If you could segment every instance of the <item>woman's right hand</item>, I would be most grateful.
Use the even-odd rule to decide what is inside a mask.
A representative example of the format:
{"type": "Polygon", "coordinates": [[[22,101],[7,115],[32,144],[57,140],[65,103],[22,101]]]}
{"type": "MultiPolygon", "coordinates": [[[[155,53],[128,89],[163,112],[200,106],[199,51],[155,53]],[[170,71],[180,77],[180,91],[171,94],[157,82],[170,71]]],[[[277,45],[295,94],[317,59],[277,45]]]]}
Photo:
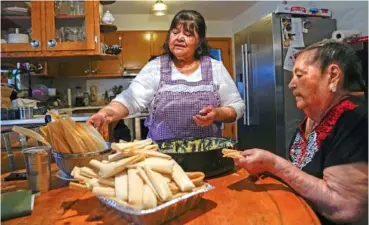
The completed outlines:
{"type": "Polygon", "coordinates": [[[249,149],[242,152],[241,155],[244,157],[240,159],[235,159],[235,164],[238,166],[243,168],[248,171],[249,174],[254,175],[267,171],[267,172],[274,173],[275,165],[277,160],[277,156],[269,151],[261,149],[257,149],[256,148],[252,149],[249,149]]]}
{"type": "Polygon", "coordinates": [[[109,124],[112,120],[112,118],[111,117],[106,114],[108,113],[102,112],[101,111],[93,115],[88,119],[87,123],[88,123],[92,125],[101,133],[103,132],[103,129],[105,125],[109,124]]]}

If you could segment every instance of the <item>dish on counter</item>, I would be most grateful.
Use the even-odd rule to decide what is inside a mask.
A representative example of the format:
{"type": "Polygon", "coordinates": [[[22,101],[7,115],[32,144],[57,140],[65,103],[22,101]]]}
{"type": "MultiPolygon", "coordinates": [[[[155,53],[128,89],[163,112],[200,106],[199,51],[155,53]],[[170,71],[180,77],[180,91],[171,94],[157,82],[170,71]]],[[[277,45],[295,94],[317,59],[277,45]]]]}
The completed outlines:
{"type": "Polygon", "coordinates": [[[60,170],[56,173],[56,177],[62,180],[67,181],[77,181],[77,180],[66,174],[61,170],[60,170]]]}
{"type": "Polygon", "coordinates": [[[232,159],[222,157],[222,149],[230,149],[234,148],[237,142],[233,140],[225,138],[209,137],[203,138],[197,138],[175,139],[156,141],[158,145],[159,151],[169,155],[186,171],[192,172],[193,171],[200,171],[206,174],[206,178],[211,177],[223,174],[233,169],[234,169],[234,163],[232,159]]]}
{"type": "Polygon", "coordinates": [[[129,221],[140,224],[160,224],[187,211],[199,203],[203,194],[214,188],[203,181],[205,176],[202,172],[187,173],[168,155],[163,153],[157,152],[158,146],[152,143],[151,139],[138,141],[121,143],[112,143],[111,147],[117,153],[109,155],[107,160],[90,160],[91,167],[75,167],[72,172],[73,177],[79,182],[72,182],[68,185],[73,188],[80,188],[89,190],[99,198],[106,205],[113,208],[119,212],[129,221]]]}
{"type": "Polygon", "coordinates": [[[156,142],[160,151],[166,153],[183,153],[200,152],[216,150],[226,148],[232,148],[235,146],[236,142],[230,139],[223,138],[209,137],[204,138],[197,138],[175,139],[159,141],[156,142]]]}
{"type": "Polygon", "coordinates": [[[28,13],[28,8],[19,7],[13,6],[15,7],[9,7],[3,8],[3,16],[26,16],[28,13]]]}

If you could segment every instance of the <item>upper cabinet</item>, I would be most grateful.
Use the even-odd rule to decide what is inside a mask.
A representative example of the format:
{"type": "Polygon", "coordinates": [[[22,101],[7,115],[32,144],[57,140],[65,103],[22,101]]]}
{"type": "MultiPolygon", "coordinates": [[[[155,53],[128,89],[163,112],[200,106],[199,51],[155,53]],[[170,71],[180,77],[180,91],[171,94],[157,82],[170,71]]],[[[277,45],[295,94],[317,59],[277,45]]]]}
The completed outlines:
{"type": "Polygon", "coordinates": [[[147,63],[150,58],[151,54],[151,33],[147,31],[122,31],[123,36],[122,45],[123,49],[122,54],[123,65],[124,69],[138,69],[143,67],[147,63]]]}
{"type": "Polygon", "coordinates": [[[45,23],[46,27],[45,32],[45,44],[46,50],[56,51],[67,50],[77,51],[80,50],[95,50],[95,35],[97,39],[95,32],[95,27],[94,2],[82,1],[45,1],[45,23]]]}
{"type": "MultiPolygon", "coordinates": [[[[106,61],[93,61],[91,65],[91,74],[95,74],[105,76],[105,75],[114,76],[114,75],[121,76],[123,73],[123,64],[122,57],[123,59],[122,52],[118,55],[118,59],[106,61]]],[[[122,42],[123,36],[122,32],[109,32],[111,33],[106,33],[101,36],[101,39],[104,44],[109,45],[117,45],[122,46],[122,42]]]]}
{"type": "MultiPolygon", "coordinates": [[[[32,59],[45,57],[45,60],[54,57],[59,57],[98,56],[97,59],[102,56],[100,46],[100,32],[99,1],[79,0],[81,1],[71,0],[69,1],[11,1],[1,1],[1,36],[2,40],[1,51],[1,55],[2,59],[32,59]]],[[[104,59],[117,57],[108,56],[104,59]]]]}
{"type": "Polygon", "coordinates": [[[146,65],[149,60],[151,56],[155,56],[163,54],[163,45],[166,39],[167,31],[121,31],[123,37],[122,42],[123,51],[122,52],[123,57],[122,57],[124,69],[139,69],[146,65]]]}
{"type": "Polygon", "coordinates": [[[42,30],[41,21],[41,13],[44,3],[40,1],[17,1],[15,2],[1,1],[1,52],[32,52],[41,51],[42,30]]]}
{"type": "Polygon", "coordinates": [[[167,35],[167,31],[154,31],[151,36],[152,40],[152,55],[156,55],[154,56],[160,55],[164,53],[163,46],[166,40],[167,35]]]}
{"type": "Polygon", "coordinates": [[[117,59],[107,61],[97,60],[93,60],[89,62],[70,62],[60,63],[60,67],[59,71],[63,71],[63,74],[59,74],[62,76],[95,77],[99,76],[102,77],[120,77],[125,75],[135,73],[147,64],[151,56],[157,56],[163,54],[163,46],[166,39],[167,31],[118,31],[116,32],[105,33],[101,35],[101,42],[107,45],[118,45],[122,47],[122,52],[117,57],[117,59]]]}

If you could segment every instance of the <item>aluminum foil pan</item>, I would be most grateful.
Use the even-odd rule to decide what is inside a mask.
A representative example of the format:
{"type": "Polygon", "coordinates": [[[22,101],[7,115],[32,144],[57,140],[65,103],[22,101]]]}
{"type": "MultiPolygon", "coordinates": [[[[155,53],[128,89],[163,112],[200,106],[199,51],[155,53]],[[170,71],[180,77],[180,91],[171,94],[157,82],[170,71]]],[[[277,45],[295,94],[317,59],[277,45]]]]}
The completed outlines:
{"type": "Polygon", "coordinates": [[[102,196],[97,196],[100,201],[109,207],[114,209],[118,211],[128,222],[139,225],[157,225],[162,224],[182,214],[195,207],[199,204],[202,197],[204,193],[215,188],[209,184],[205,184],[204,188],[190,193],[177,198],[151,209],[136,211],[128,207],[118,204],[114,201],[106,198],[102,196]]]}

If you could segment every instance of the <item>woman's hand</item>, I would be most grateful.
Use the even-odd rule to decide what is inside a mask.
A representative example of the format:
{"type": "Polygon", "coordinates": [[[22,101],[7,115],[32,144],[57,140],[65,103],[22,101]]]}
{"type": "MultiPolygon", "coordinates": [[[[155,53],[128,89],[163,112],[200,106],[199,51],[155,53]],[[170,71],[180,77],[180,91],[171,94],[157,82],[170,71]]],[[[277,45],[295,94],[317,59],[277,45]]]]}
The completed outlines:
{"type": "Polygon", "coordinates": [[[201,127],[205,127],[209,126],[213,124],[216,118],[217,114],[216,108],[213,107],[213,106],[209,106],[204,108],[199,112],[199,115],[194,116],[193,119],[197,125],[201,127]]]}
{"type": "Polygon", "coordinates": [[[246,150],[240,154],[244,157],[241,159],[235,159],[235,164],[243,168],[248,171],[251,175],[255,175],[266,171],[269,172],[273,173],[274,171],[275,166],[276,162],[278,156],[268,151],[260,149],[249,149],[251,150],[246,150]]]}
{"type": "Polygon", "coordinates": [[[107,115],[108,114],[102,111],[99,111],[99,112],[93,115],[88,119],[87,123],[91,124],[92,125],[101,133],[103,132],[103,127],[113,121],[111,117],[107,115]]]}
{"type": "Polygon", "coordinates": [[[124,118],[129,115],[129,112],[126,106],[116,101],[112,101],[98,112],[89,118],[87,122],[88,123],[92,125],[97,129],[98,129],[100,133],[103,133],[103,130],[104,126],[112,122],[112,121],[116,121],[121,119],[124,118]]]}

